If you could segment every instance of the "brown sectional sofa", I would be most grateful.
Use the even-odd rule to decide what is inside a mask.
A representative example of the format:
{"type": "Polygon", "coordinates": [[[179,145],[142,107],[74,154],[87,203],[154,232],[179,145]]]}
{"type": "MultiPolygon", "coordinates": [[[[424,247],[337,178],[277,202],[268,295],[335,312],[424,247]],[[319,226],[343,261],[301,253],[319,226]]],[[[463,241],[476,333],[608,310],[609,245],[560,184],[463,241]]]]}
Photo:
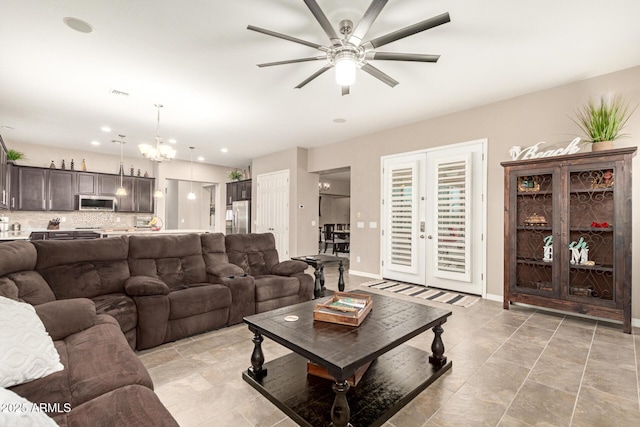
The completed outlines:
{"type": "Polygon", "coordinates": [[[308,265],[298,261],[279,262],[272,234],[229,235],[211,234],[128,236],[91,240],[12,242],[0,244],[0,295],[32,304],[52,337],[65,369],[41,379],[11,388],[18,394],[34,402],[54,403],[70,402],[72,411],[48,413],[61,425],[75,426],[92,425],[142,425],[173,426],[177,424],[155,395],[150,377],[132,349],[145,349],[188,336],[240,322],[245,316],[308,300],[313,297],[313,278],[304,272],[308,265]]]}

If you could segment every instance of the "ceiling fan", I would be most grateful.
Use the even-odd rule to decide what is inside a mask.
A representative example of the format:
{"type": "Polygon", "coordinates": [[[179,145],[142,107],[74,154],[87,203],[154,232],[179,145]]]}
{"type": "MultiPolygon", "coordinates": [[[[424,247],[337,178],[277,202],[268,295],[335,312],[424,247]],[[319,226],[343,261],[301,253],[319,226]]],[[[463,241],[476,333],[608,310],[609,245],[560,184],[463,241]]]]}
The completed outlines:
{"type": "Polygon", "coordinates": [[[391,87],[398,85],[397,81],[369,63],[369,61],[376,60],[426,62],[436,63],[440,56],[436,55],[388,52],[379,52],[375,49],[401,39],[446,23],[451,22],[448,12],[367,41],[363,41],[370,28],[386,4],[389,0],[373,0],[355,29],[351,20],[342,20],[339,24],[340,37],[315,0],[303,0],[310,10],[331,41],[331,46],[325,46],[273,31],[249,25],[247,29],[314,48],[322,52],[322,55],[296,59],[258,64],[258,67],[263,67],[320,60],[328,61],[322,68],[296,86],[297,89],[301,88],[334,66],[336,70],[336,81],[342,88],[342,95],[347,95],[351,86],[355,81],[356,68],[359,68],[391,87]]]}

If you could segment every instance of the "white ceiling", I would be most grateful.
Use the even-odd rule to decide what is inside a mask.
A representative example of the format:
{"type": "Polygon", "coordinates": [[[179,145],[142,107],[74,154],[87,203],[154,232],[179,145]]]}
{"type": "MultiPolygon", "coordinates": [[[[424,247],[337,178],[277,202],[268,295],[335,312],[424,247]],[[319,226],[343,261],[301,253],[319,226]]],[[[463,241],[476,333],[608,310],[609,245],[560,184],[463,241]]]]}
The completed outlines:
{"type": "MultiPolygon", "coordinates": [[[[190,145],[210,163],[246,168],[252,158],[295,146],[310,147],[322,145],[633,66],[640,65],[640,0],[542,0],[531,2],[508,0],[391,0],[381,13],[366,40],[448,11],[452,22],[385,46],[382,51],[441,54],[438,64],[374,61],[374,65],[401,83],[392,89],[360,70],[350,95],[342,97],[331,70],[299,90],[294,87],[321,67],[320,61],[259,69],[255,64],[318,55],[314,49],[247,30],[249,24],[325,45],[328,39],[302,0],[177,1],[173,0],[1,0],[0,5],[0,127],[5,143],[22,142],[118,154],[118,147],[108,142],[121,132],[127,135],[126,155],[135,156],[137,143],[154,141],[156,121],[155,103],[163,103],[160,132],[165,139],[176,138],[177,158],[188,159],[190,145]],[[63,24],[63,17],[74,17],[89,22],[96,30],[89,35],[74,31],[63,24]],[[128,99],[110,94],[112,88],[130,93],[128,99]],[[108,135],[100,132],[101,125],[109,125],[114,131],[108,135]],[[90,140],[103,141],[99,147],[90,146],[90,140]],[[333,123],[336,118],[346,119],[346,123],[333,123]]],[[[334,26],[347,17],[357,23],[371,1],[317,0],[334,26]]]]}

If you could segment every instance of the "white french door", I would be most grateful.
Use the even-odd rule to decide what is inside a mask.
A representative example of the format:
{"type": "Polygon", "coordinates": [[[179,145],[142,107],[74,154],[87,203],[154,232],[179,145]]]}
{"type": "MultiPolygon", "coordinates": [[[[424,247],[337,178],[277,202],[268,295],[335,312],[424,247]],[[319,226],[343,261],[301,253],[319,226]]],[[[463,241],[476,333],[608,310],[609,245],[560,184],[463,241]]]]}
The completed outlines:
{"type": "Polygon", "coordinates": [[[384,278],[479,295],[484,293],[484,275],[485,265],[484,248],[485,212],[484,197],[486,178],[484,155],[486,139],[462,144],[383,158],[383,163],[382,245],[382,274],[384,278]]]}
{"type": "Polygon", "coordinates": [[[421,254],[425,253],[425,235],[424,231],[425,223],[424,183],[426,175],[426,153],[421,153],[394,157],[383,158],[383,192],[384,196],[382,202],[382,274],[385,278],[419,284],[424,284],[425,276],[425,264],[421,254]]]}
{"type": "Polygon", "coordinates": [[[257,197],[256,212],[256,232],[261,233],[269,232],[274,234],[277,251],[281,260],[289,258],[289,188],[290,170],[286,170],[277,172],[257,175],[257,189],[256,193],[257,197]]]}

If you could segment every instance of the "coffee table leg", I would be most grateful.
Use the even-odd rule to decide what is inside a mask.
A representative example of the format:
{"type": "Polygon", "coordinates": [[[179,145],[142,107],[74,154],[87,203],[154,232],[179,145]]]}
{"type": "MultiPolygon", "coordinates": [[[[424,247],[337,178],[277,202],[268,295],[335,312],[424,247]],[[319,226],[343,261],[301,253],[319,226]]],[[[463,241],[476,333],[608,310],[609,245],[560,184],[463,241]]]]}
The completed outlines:
{"type": "Polygon", "coordinates": [[[444,355],[445,348],[442,340],[441,336],[444,331],[440,323],[432,328],[434,335],[434,339],[431,346],[432,354],[429,358],[429,362],[437,368],[439,368],[443,366],[447,363],[447,359],[444,355]]]}
{"type": "Polygon", "coordinates": [[[335,397],[333,405],[331,409],[331,418],[332,422],[329,426],[338,427],[343,427],[352,426],[349,422],[350,416],[350,411],[347,400],[346,395],[350,387],[347,381],[343,380],[344,381],[335,381],[332,388],[335,393],[335,397]]]}
{"type": "Polygon", "coordinates": [[[320,272],[320,280],[321,292],[321,296],[324,297],[325,295],[325,283],[324,268],[324,264],[320,262],[318,265],[318,268],[320,272]]]}
{"type": "Polygon", "coordinates": [[[338,271],[339,269],[338,289],[340,292],[344,291],[345,287],[344,276],[343,278],[344,268],[343,261],[341,260],[340,259],[338,271]]]}
{"type": "Polygon", "coordinates": [[[314,298],[316,299],[322,296],[321,272],[318,268],[317,266],[314,272],[315,279],[314,286],[314,298]]]}
{"type": "Polygon", "coordinates": [[[248,369],[248,373],[252,376],[257,379],[266,376],[267,370],[262,368],[265,360],[264,355],[261,346],[262,341],[263,343],[263,338],[260,333],[254,331],[254,336],[252,340],[254,344],[254,349],[251,356],[251,364],[252,366],[248,369]]]}

